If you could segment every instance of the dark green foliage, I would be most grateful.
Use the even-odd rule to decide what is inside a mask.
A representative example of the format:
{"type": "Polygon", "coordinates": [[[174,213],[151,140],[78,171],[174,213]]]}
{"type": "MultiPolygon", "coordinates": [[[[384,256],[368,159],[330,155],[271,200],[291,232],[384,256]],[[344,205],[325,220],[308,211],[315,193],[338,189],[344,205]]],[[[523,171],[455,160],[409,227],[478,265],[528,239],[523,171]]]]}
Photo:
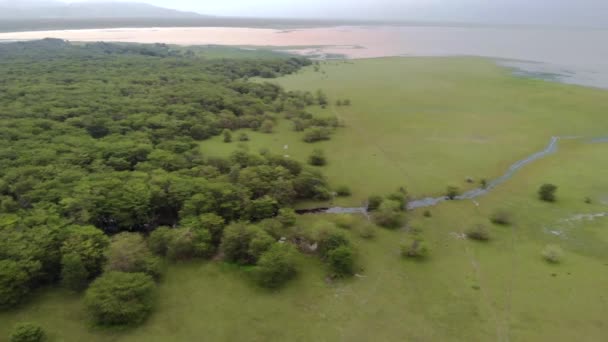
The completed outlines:
{"type": "Polygon", "coordinates": [[[212,237],[208,230],[201,228],[180,228],[172,230],[167,247],[167,257],[173,260],[186,260],[194,258],[209,258],[215,251],[215,247],[212,243],[212,237]]]}
{"type": "Polygon", "coordinates": [[[465,232],[465,235],[470,239],[480,241],[486,241],[490,240],[490,232],[484,225],[478,224],[470,228],[465,232]]]}
{"type": "Polygon", "coordinates": [[[351,196],[352,193],[350,188],[348,186],[344,186],[340,186],[337,188],[336,189],[336,194],[341,197],[346,197],[351,196]]]}
{"type": "Polygon", "coordinates": [[[89,274],[84,265],[81,258],[78,254],[74,253],[69,253],[62,256],[61,281],[62,285],[67,288],[73,291],[80,291],[85,289],[88,283],[89,274]]]}
{"type": "Polygon", "coordinates": [[[153,308],[155,285],[151,277],[145,274],[141,273],[108,272],[96,279],[91,285],[86,292],[85,299],[85,304],[95,323],[101,325],[128,325],[139,324],[146,318],[153,308]]]}
{"type": "Polygon", "coordinates": [[[380,226],[387,228],[394,229],[398,228],[402,225],[404,220],[404,216],[402,207],[401,202],[391,200],[387,200],[382,202],[380,206],[373,216],[374,222],[380,226]]]}
{"type": "Polygon", "coordinates": [[[265,196],[258,199],[253,200],[248,204],[247,209],[248,214],[251,221],[259,221],[267,218],[271,218],[276,216],[279,208],[279,203],[273,198],[269,196],[265,196]]]}
{"type": "Polygon", "coordinates": [[[328,100],[327,97],[323,91],[319,89],[318,91],[317,89],[316,97],[317,101],[320,106],[325,106],[328,104],[328,100]]]}
{"type": "Polygon", "coordinates": [[[106,253],[107,261],[106,268],[106,272],[116,271],[120,272],[139,273],[145,273],[155,278],[159,278],[161,274],[161,260],[153,254],[144,240],[142,235],[138,233],[128,233],[124,232],[112,237],[112,241],[106,253]]]}
{"type": "Polygon", "coordinates": [[[31,323],[18,323],[14,328],[10,336],[9,342],[42,342],[45,338],[45,334],[42,328],[38,325],[31,323]]]}
{"type": "Polygon", "coordinates": [[[370,211],[374,211],[378,209],[384,200],[381,196],[373,195],[368,198],[368,203],[367,210],[370,211]]]}
{"type": "Polygon", "coordinates": [[[482,179],[480,180],[480,184],[482,188],[482,189],[486,189],[488,185],[488,183],[486,179],[482,179]]]}
{"type": "Polygon", "coordinates": [[[396,192],[393,193],[388,195],[387,198],[388,200],[398,202],[401,209],[404,210],[407,204],[407,194],[405,190],[396,192]]]}
{"type": "Polygon", "coordinates": [[[431,218],[432,216],[432,215],[431,211],[427,210],[425,210],[423,214],[423,216],[427,218],[431,218]]]}
{"type": "Polygon", "coordinates": [[[454,186],[448,186],[446,190],[446,196],[448,199],[453,200],[458,196],[460,195],[460,190],[458,187],[454,186]]]}
{"type": "Polygon", "coordinates": [[[369,222],[364,222],[356,227],[357,233],[358,231],[359,236],[365,239],[371,239],[375,237],[376,233],[376,226],[373,224],[369,222]]]}
{"type": "Polygon", "coordinates": [[[539,188],[538,192],[539,198],[544,201],[549,202],[555,202],[556,198],[555,194],[557,190],[557,186],[552,184],[544,184],[539,188]]]}
{"type": "Polygon", "coordinates": [[[308,143],[312,143],[321,141],[330,140],[332,131],[328,128],[326,127],[312,127],[305,130],[303,140],[308,143]]]}
{"type": "Polygon", "coordinates": [[[67,255],[71,254],[76,255],[80,258],[90,278],[94,277],[101,273],[103,265],[106,261],[105,254],[107,248],[110,242],[109,238],[100,230],[92,226],[74,227],[69,228],[68,235],[61,248],[62,255],[67,255]]]}
{"type": "Polygon", "coordinates": [[[297,215],[293,209],[289,208],[282,208],[281,210],[280,208],[277,218],[281,224],[285,227],[290,227],[295,225],[297,219],[297,215]]]}
{"type": "Polygon", "coordinates": [[[274,243],[271,248],[264,252],[260,257],[255,268],[255,278],[259,285],[268,288],[277,288],[281,286],[296,275],[295,249],[290,245],[283,243],[274,243]]]}
{"type": "Polygon", "coordinates": [[[251,225],[247,225],[242,223],[236,223],[226,227],[222,241],[221,248],[224,253],[226,260],[242,264],[255,264],[260,255],[270,248],[275,241],[269,234],[259,227],[251,225]]]}
{"type": "Polygon", "coordinates": [[[354,250],[349,246],[343,245],[329,251],[327,255],[327,261],[331,269],[334,276],[342,277],[354,275],[355,271],[355,259],[354,250]]]}
{"type": "Polygon", "coordinates": [[[427,257],[429,252],[427,244],[420,238],[415,238],[402,244],[401,249],[401,255],[404,257],[411,258],[422,259],[427,257]]]}
{"type": "Polygon", "coordinates": [[[330,251],[342,246],[350,246],[350,242],[347,237],[343,232],[336,229],[334,225],[330,222],[320,222],[316,224],[317,233],[316,240],[318,244],[318,251],[322,258],[327,258],[330,251]]]}
{"type": "Polygon", "coordinates": [[[499,225],[511,225],[512,223],[512,218],[510,213],[504,210],[497,210],[491,215],[490,219],[492,223],[499,225]]]}
{"type": "MultiPolygon", "coordinates": [[[[208,59],[161,44],[153,45],[93,43],[75,45],[59,40],[48,40],[0,45],[0,181],[0,257],[0,306],[14,306],[32,289],[62,280],[66,287],[79,289],[101,274],[108,256],[110,269],[158,274],[156,261],[139,238],[116,242],[108,253],[109,235],[122,237],[121,231],[150,233],[149,248],[156,254],[179,260],[213,255],[221,242],[225,223],[243,220],[262,220],[276,215],[280,207],[290,206],[299,200],[326,200],[331,198],[328,183],[320,173],[304,169],[301,163],[283,156],[255,154],[240,150],[227,158],[210,157],[211,151],[202,151],[199,141],[215,137],[221,139],[224,131],[231,141],[233,132],[243,129],[262,130],[279,117],[302,120],[305,128],[315,127],[325,140],[337,125],[336,118],[316,118],[304,110],[318,100],[309,92],[285,91],[275,84],[246,81],[250,77],[274,77],[294,72],[312,62],[301,58],[282,57],[261,59],[208,59]]],[[[244,260],[250,264],[264,251],[269,240],[255,232],[251,250],[248,242],[244,260]]]]}
{"type": "Polygon", "coordinates": [[[158,227],[150,234],[147,240],[150,250],[154,253],[161,256],[166,256],[170,242],[174,235],[172,229],[168,227],[158,227]]]}
{"type": "Polygon", "coordinates": [[[590,197],[586,197],[584,201],[586,204],[592,204],[593,202],[593,201],[590,197]]]}
{"type": "Polygon", "coordinates": [[[8,308],[16,305],[22,301],[25,296],[29,293],[29,285],[30,277],[24,268],[23,268],[16,262],[12,260],[0,260],[0,309],[8,308]]]}
{"type": "Polygon", "coordinates": [[[323,166],[327,164],[327,160],[323,150],[319,149],[314,149],[311,155],[309,156],[308,163],[313,166],[323,166]]]}

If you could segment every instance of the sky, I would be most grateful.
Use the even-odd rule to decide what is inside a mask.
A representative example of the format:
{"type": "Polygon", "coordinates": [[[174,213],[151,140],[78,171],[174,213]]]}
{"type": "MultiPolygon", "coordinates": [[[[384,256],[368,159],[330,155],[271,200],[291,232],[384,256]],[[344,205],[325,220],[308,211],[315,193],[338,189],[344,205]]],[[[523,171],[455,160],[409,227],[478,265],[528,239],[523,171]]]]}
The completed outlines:
{"type": "MultiPolygon", "coordinates": [[[[197,12],[205,14],[230,16],[268,17],[319,18],[319,19],[336,18],[423,20],[504,23],[569,24],[573,25],[608,22],[608,0],[294,0],[113,0],[125,2],[143,2],[164,7],[197,12]]],[[[78,2],[87,1],[100,2],[100,0],[63,0],[67,2],[78,2]]]]}

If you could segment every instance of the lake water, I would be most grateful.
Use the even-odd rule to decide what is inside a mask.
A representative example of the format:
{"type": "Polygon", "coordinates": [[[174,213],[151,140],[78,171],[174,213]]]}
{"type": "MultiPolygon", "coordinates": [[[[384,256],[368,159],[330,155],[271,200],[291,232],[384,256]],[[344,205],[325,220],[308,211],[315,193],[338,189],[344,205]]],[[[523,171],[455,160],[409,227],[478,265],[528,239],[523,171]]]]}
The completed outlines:
{"type": "Polygon", "coordinates": [[[179,44],[184,45],[205,45],[262,46],[287,47],[292,51],[311,56],[323,58],[337,54],[352,58],[366,58],[390,56],[443,56],[456,55],[481,56],[495,58],[503,65],[517,69],[522,74],[557,80],[564,82],[608,89],[608,30],[590,29],[524,28],[490,27],[457,27],[407,26],[403,27],[383,26],[365,27],[339,27],[286,30],[251,28],[149,28],[101,29],[0,33],[0,40],[25,40],[51,37],[77,41],[102,41],[179,44]]]}

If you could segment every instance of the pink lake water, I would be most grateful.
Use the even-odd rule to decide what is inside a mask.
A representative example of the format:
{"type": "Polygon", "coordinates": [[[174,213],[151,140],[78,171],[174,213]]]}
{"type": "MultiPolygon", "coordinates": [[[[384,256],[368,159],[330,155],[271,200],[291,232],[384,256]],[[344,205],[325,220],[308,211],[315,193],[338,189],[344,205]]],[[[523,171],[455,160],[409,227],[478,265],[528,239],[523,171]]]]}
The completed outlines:
{"type": "Polygon", "coordinates": [[[334,27],[285,30],[254,28],[226,28],[222,27],[97,29],[0,33],[0,41],[39,39],[49,37],[88,42],[97,41],[151,43],[162,43],[186,45],[272,46],[280,49],[321,58],[338,54],[351,58],[369,58],[391,56],[443,56],[460,55],[488,57],[498,59],[503,64],[532,75],[548,75],[560,81],[608,89],[608,30],[590,29],[516,28],[501,27],[383,26],[364,26],[360,27],[334,27]]]}

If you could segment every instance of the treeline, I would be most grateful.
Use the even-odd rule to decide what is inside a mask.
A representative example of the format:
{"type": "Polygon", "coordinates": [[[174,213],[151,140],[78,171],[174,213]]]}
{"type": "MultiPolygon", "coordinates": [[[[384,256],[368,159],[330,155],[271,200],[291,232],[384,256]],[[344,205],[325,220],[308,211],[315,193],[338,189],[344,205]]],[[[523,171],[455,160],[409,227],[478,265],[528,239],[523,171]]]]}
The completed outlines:
{"type": "MultiPolygon", "coordinates": [[[[296,71],[311,62],[300,58],[206,60],[164,45],[139,46],[98,43],[78,46],[57,40],[46,40],[41,42],[0,44],[0,161],[0,307],[16,306],[33,288],[60,281],[72,289],[81,289],[103,274],[87,294],[87,304],[100,323],[116,324],[121,314],[95,311],[112,304],[96,302],[121,284],[132,284],[135,298],[141,298],[141,308],[148,309],[148,292],[151,280],[160,277],[162,264],[156,255],[178,260],[196,257],[209,258],[222,248],[228,261],[258,265],[260,283],[272,287],[293,275],[292,266],[283,264],[292,250],[278,240],[284,235],[279,228],[291,226],[294,213],[287,208],[299,200],[325,200],[331,197],[329,186],[320,173],[284,156],[238,150],[227,158],[210,157],[201,150],[198,141],[238,128],[259,129],[263,122],[273,122],[284,116],[306,120],[306,129],[329,129],[338,125],[335,121],[315,118],[306,114],[305,107],[320,100],[310,93],[286,92],[276,85],[246,81],[251,76],[271,77],[296,71]],[[140,233],[151,236],[145,241],[140,233]]],[[[116,305],[123,299],[111,296],[116,305]]],[[[136,313],[133,322],[142,316],[136,313]]]]}

